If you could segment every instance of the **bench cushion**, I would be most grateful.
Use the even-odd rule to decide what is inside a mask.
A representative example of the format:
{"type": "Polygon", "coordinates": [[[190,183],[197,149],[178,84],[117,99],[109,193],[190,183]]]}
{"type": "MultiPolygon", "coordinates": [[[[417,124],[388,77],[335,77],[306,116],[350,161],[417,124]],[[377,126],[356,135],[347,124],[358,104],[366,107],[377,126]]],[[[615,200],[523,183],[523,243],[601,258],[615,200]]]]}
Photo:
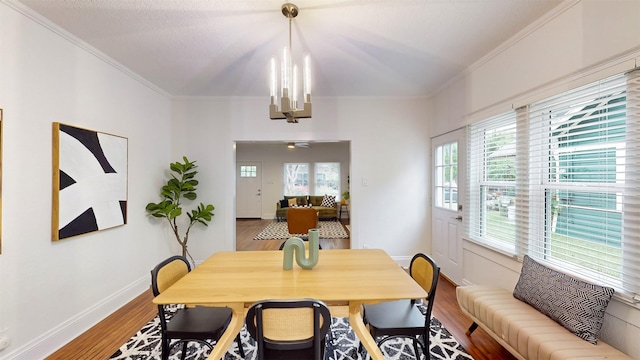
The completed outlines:
{"type": "Polygon", "coordinates": [[[484,286],[459,286],[456,290],[457,300],[463,312],[484,329],[502,345],[519,359],[556,360],[593,360],[597,359],[620,360],[630,360],[630,357],[602,341],[592,344],[581,339],[560,325],[531,306],[514,298],[512,293],[500,288],[484,286]]]}
{"type": "Polygon", "coordinates": [[[614,292],[613,288],[590,284],[549,268],[533,260],[529,256],[525,256],[520,277],[512,295],[518,299],[527,303],[560,324],[579,337],[596,345],[599,332],[602,327],[605,311],[614,292]]]}

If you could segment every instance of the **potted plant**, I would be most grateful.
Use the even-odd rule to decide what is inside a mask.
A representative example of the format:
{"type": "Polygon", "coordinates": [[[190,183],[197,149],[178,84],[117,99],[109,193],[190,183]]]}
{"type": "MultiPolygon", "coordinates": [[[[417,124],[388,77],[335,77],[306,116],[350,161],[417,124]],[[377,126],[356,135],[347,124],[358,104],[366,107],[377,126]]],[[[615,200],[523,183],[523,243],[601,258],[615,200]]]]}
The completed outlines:
{"type": "Polygon", "coordinates": [[[208,226],[207,222],[211,221],[214,214],[213,212],[215,208],[212,204],[205,205],[201,203],[194,209],[187,213],[189,220],[183,236],[180,235],[178,219],[182,214],[182,208],[181,199],[195,200],[197,198],[196,187],[199,183],[195,178],[197,173],[196,168],[195,161],[189,161],[185,155],[182,162],[170,163],[170,169],[172,172],[171,177],[161,189],[162,202],[157,203],[151,202],[147,204],[146,209],[153,217],[164,218],[168,221],[175,236],[177,241],[182,246],[182,256],[188,256],[193,264],[194,263],[187,246],[190,229],[197,223],[208,226]]]}
{"type": "Polygon", "coordinates": [[[342,193],[342,199],[343,199],[345,204],[349,204],[350,194],[348,190],[342,193]]]}
{"type": "Polygon", "coordinates": [[[349,189],[350,183],[350,176],[347,176],[347,190],[342,193],[342,198],[341,203],[343,204],[347,204],[349,203],[350,195],[349,189]]]}

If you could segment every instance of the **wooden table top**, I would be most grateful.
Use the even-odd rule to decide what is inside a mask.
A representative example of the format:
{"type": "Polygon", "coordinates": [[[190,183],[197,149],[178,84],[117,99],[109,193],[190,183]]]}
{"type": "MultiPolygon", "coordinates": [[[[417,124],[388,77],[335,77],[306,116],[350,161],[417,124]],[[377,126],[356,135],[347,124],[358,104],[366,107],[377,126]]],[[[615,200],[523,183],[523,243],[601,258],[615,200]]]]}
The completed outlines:
{"type": "Polygon", "coordinates": [[[283,251],[220,252],[213,255],[154,299],[155,304],[179,304],[229,306],[232,310],[232,318],[227,328],[207,359],[213,360],[222,359],[226,351],[243,326],[245,306],[264,299],[287,299],[312,298],[327,301],[348,301],[350,325],[374,360],[384,360],[384,356],[364,325],[362,317],[362,304],[408,298],[424,298],[427,294],[415,281],[382,250],[370,249],[348,249],[344,250],[320,250],[318,263],[312,270],[303,270],[295,263],[292,270],[283,270],[283,251]]]}
{"type": "Polygon", "coordinates": [[[265,299],[282,299],[313,298],[325,301],[358,301],[363,303],[408,298],[423,298],[427,293],[389,256],[381,249],[348,249],[346,250],[320,250],[318,264],[311,270],[302,269],[294,263],[293,270],[283,270],[283,251],[220,252],[213,255],[192,271],[154,299],[155,304],[207,304],[211,305],[242,302],[248,304],[265,299]]]}

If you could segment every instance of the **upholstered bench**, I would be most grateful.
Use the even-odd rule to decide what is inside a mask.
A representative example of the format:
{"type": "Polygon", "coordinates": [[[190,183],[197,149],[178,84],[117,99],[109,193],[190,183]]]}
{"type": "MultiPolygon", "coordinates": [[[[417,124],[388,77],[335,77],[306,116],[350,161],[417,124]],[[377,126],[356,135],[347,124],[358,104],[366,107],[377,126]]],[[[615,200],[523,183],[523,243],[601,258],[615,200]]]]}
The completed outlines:
{"type": "Polygon", "coordinates": [[[606,308],[614,289],[588,284],[543,266],[525,256],[522,273],[513,293],[500,288],[476,285],[472,286],[461,286],[456,289],[457,300],[462,311],[474,321],[466,335],[471,335],[478,325],[518,359],[558,360],[562,359],[581,360],[607,359],[612,360],[633,359],[597,338],[606,308]],[[584,298],[571,295],[576,293],[587,294],[592,298],[585,303],[584,298]]]}

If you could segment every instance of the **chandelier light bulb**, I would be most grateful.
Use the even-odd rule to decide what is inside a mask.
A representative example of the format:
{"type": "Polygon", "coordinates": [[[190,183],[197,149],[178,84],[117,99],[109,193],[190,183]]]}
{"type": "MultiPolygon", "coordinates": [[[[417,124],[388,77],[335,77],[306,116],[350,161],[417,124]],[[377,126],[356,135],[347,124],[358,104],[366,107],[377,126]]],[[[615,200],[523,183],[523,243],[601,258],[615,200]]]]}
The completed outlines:
{"type": "Polygon", "coordinates": [[[307,100],[308,95],[310,98],[311,90],[311,86],[310,65],[310,57],[307,53],[304,58],[304,66],[303,70],[304,84],[304,92],[305,102],[309,101],[311,100],[307,100]]]}
{"type": "Polygon", "coordinates": [[[277,81],[276,62],[276,58],[272,56],[270,63],[270,88],[271,104],[275,104],[277,101],[277,81]]]}

